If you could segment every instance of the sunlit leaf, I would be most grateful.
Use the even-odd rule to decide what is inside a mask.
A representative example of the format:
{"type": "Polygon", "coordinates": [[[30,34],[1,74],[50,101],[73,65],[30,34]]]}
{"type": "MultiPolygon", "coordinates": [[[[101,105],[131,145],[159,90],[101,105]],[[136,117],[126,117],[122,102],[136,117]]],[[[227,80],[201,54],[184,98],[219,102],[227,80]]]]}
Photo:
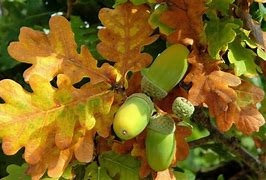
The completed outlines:
{"type": "MultiPolygon", "coordinates": [[[[10,155],[14,154],[23,147],[25,147],[25,152],[24,157],[27,163],[37,165],[43,161],[48,163],[52,163],[46,156],[43,160],[45,153],[52,158],[60,156],[65,159],[61,171],[65,168],[72,155],[72,151],[75,151],[75,155],[78,160],[85,162],[89,162],[92,158],[92,153],[87,153],[93,150],[93,141],[92,136],[87,131],[92,129],[95,125],[96,121],[94,114],[95,112],[105,114],[107,114],[113,101],[113,92],[106,90],[106,85],[101,84],[95,85],[86,84],[79,89],[75,89],[72,85],[70,79],[64,75],[59,75],[57,81],[58,88],[52,87],[46,79],[37,75],[33,75],[29,80],[33,93],[26,92],[19,84],[11,80],[4,80],[0,81],[0,96],[6,102],[0,105],[0,136],[2,139],[2,146],[4,153],[10,155]],[[74,144],[73,150],[66,148],[71,148],[74,144]]],[[[33,169],[32,173],[35,173],[33,169]]]]}
{"type": "Polygon", "coordinates": [[[105,27],[100,30],[98,34],[99,38],[102,42],[98,44],[97,48],[101,55],[107,59],[107,60],[115,62],[114,66],[118,71],[121,75],[124,78],[128,71],[139,71],[144,68],[148,66],[151,62],[152,58],[149,54],[145,53],[141,53],[143,46],[147,45],[153,42],[157,39],[156,35],[152,36],[153,31],[148,23],[148,19],[150,14],[148,7],[143,5],[139,6],[135,6],[129,3],[125,3],[125,4],[118,6],[114,9],[103,8],[99,13],[99,17],[101,21],[105,27]]]}
{"type": "Polygon", "coordinates": [[[257,70],[259,70],[259,67],[256,65],[255,60],[256,55],[253,51],[242,46],[240,41],[236,40],[229,44],[228,58],[231,64],[232,63],[234,66],[234,70],[236,75],[239,76],[244,75],[248,77],[256,76],[257,74],[257,70]]]}
{"type": "Polygon", "coordinates": [[[111,65],[105,64],[100,68],[97,67],[97,61],[92,56],[88,49],[85,46],[81,47],[81,52],[79,55],[77,51],[77,46],[74,39],[74,35],[71,29],[69,22],[62,16],[53,16],[50,20],[50,30],[49,35],[39,31],[35,31],[26,27],[21,28],[18,42],[13,42],[8,46],[8,51],[11,56],[17,60],[22,62],[32,64],[32,66],[24,72],[24,77],[27,82],[33,74],[37,74],[44,77],[48,80],[52,80],[58,73],[63,73],[69,76],[73,83],[78,82],[84,77],[89,77],[92,83],[97,83],[103,81],[110,82],[115,79],[115,73],[111,65]]]}

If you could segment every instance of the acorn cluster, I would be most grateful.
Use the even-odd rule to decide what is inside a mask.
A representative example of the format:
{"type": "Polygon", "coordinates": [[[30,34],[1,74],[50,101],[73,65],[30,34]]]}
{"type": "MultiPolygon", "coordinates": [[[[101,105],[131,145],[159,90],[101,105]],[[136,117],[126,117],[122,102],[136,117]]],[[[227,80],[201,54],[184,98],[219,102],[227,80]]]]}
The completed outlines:
{"type": "MultiPolygon", "coordinates": [[[[161,171],[167,169],[170,165],[174,157],[176,145],[175,134],[174,136],[175,128],[175,121],[169,116],[156,113],[152,99],[160,100],[167,96],[168,92],[178,84],[184,76],[188,68],[187,58],[189,51],[186,47],[180,44],[174,44],[162,52],[154,61],[150,67],[142,71],[142,75],[141,88],[143,93],[136,93],[129,96],[117,112],[114,118],[113,127],[114,131],[119,138],[123,140],[128,140],[138,136],[147,126],[147,133],[145,141],[147,160],[151,168],[156,171],[161,171]]],[[[177,97],[172,104],[172,111],[177,117],[184,120],[190,118],[194,110],[194,106],[186,99],[182,97],[177,97]]]]}

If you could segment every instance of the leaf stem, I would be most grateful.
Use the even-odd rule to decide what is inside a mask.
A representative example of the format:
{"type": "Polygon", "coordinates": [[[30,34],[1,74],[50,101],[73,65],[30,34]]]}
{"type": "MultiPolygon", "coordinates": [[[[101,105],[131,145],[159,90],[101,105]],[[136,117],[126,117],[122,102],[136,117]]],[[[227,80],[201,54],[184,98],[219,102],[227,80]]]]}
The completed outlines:
{"type": "Polygon", "coordinates": [[[212,135],[207,137],[202,140],[198,140],[198,143],[203,142],[209,141],[210,139],[217,143],[222,143],[225,147],[239,158],[240,158],[243,163],[255,172],[260,177],[265,177],[266,175],[266,166],[262,162],[241,146],[239,141],[238,139],[234,137],[228,138],[215,127],[211,124],[210,119],[210,117],[204,112],[204,108],[196,108],[192,118],[192,121],[201,126],[205,127],[210,133],[212,135]]]}

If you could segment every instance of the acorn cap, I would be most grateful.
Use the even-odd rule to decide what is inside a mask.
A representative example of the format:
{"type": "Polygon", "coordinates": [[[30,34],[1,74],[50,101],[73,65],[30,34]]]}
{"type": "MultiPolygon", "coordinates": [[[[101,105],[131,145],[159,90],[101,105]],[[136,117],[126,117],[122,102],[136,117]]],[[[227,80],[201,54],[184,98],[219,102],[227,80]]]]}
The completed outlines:
{"type": "Polygon", "coordinates": [[[175,129],[175,123],[173,119],[168,116],[164,115],[166,116],[159,116],[161,115],[154,117],[151,118],[149,123],[147,127],[147,128],[166,135],[174,133],[175,129]]]}
{"type": "Polygon", "coordinates": [[[167,96],[168,93],[150,80],[144,75],[143,76],[143,77],[141,81],[141,84],[142,92],[146,94],[151,97],[153,97],[157,99],[161,99],[167,96]]]}
{"type": "Polygon", "coordinates": [[[192,103],[185,98],[183,97],[177,97],[174,101],[172,105],[172,110],[177,117],[182,119],[186,119],[190,118],[193,113],[195,109],[192,103]]]}

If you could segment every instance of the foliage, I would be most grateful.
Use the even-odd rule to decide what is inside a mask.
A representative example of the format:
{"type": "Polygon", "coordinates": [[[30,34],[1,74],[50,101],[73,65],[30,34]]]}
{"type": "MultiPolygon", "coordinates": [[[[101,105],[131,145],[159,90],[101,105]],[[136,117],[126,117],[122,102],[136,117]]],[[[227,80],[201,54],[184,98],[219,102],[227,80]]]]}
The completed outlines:
{"type": "MultiPolygon", "coordinates": [[[[3,180],[16,179],[57,179],[61,180],[72,179],[153,179],[157,180],[172,179],[195,179],[211,174],[210,179],[236,178],[244,172],[246,177],[255,179],[265,177],[266,167],[266,127],[265,123],[266,107],[265,95],[266,56],[265,49],[266,9],[261,1],[243,0],[200,0],[196,1],[190,0],[75,0],[0,0],[0,87],[0,135],[3,152],[0,157],[0,176],[3,180]],[[129,95],[143,92],[142,85],[143,70],[151,65],[156,57],[164,50],[174,44],[182,44],[190,53],[186,60],[189,64],[184,77],[163,99],[152,99],[155,109],[151,116],[168,116],[174,120],[174,157],[168,169],[157,172],[151,168],[147,160],[146,141],[147,128],[135,137],[125,141],[119,140],[112,128],[115,114],[129,95]],[[177,97],[184,97],[190,101],[196,110],[191,119],[176,115],[172,111],[172,104],[177,97]],[[230,173],[230,165],[235,163],[239,169],[230,173]],[[198,111],[207,115],[209,121],[205,121],[198,111]],[[228,147],[231,141],[233,147],[228,147]]],[[[169,77],[170,71],[160,73],[169,77]]],[[[179,60],[173,54],[173,60],[179,60]]]]}

